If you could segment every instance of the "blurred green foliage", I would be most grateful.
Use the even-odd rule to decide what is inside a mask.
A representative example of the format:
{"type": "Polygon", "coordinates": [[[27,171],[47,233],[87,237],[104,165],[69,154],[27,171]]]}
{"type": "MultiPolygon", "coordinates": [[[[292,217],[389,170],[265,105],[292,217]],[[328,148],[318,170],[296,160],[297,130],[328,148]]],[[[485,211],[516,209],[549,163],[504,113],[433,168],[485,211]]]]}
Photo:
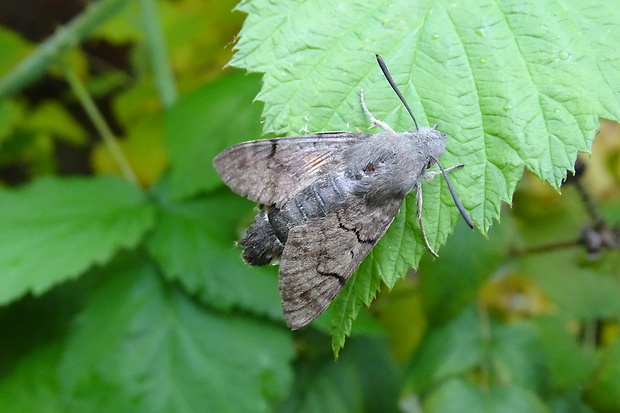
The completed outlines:
{"type": "Polygon", "coordinates": [[[243,1],[234,13],[235,1],[99,0],[40,42],[31,42],[8,26],[0,27],[0,321],[0,408],[3,412],[143,411],[156,412],[391,412],[620,412],[620,265],[617,245],[620,219],[620,126],[604,120],[590,156],[582,156],[586,171],[556,191],[578,151],[591,147],[597,118],[620,119],[618,98],[620,19],[617,10],[597,4],[569,2],[563,10],[552,1],[482,4],[470,1],[457,10],[437,1],[243,1]],[[441,180],[425,185],[424,219],[441,257],[434,260],[421,245],[413,199],[407,199],[393,227],[330,309],[310,326],[292,333],[284,325],[277,289],[277,268],[252,268],[243,263],[234,242],[253,218],[253,204],[226,189],[211,166],[212,157],[230,145],[267,134],[288,134],[335,129],[356,130],[368,124],[358,105],[359,86],[365,86],[371,111],[401,131],[412,126],[375,65],[371,51],[382,52],[422,124],[438,123],[450,135],[446,159],[467,164],[453,178],[458,191],[485,236],[460,222],[441,180]],[[598,249],[582,235],[609,237],[609,244],[598,249]],[[503,200],[515,206],[502,208],[501,221],[489,229],[503,200]],[[222,67],[230,61],[257,74],[222,67]],[[118,153],[130,167],[130,176],[118,164],[118,153]]]}

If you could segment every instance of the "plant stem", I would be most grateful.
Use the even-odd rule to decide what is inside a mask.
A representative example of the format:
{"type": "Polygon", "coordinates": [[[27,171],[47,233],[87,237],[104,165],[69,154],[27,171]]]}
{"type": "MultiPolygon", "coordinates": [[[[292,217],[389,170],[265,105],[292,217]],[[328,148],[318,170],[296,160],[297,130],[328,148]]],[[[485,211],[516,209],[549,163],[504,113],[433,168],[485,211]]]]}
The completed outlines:
{"type": "Polygon", "coordinates": [[[0,80],[0,99],[17,92],[22,88],[38,79],[51,65],[56,64],[59,58],[65,51],[74,47],[78,44],[102,23],[119,12],[130,0],[101,0],[89,4],[82,13],[65,25],[58,28],[55,33],[38,46],[31,54],[18,64],[0,80]]]}
{"type": "Polygon", "coordinates": [[[76,75],[74,71],[68,66],[64,65],[63,69],[67,80],[72,90],[75,94],[100,135],[124,177],[129,181],[137,185],[138,180],[127,159],[119,146],[116,138],[88,92],[81,81],[76,75]]]}
{"type": "Polygon", "coordinates": [[[154,0],[141,0],[141,4],[143,19],[143,23],[151,65],[154,72],[156,85],[165,108],[170,107],[177,100],[177,91],[169,61],[167,57],[164,33],[162,31],[154,0]]]}

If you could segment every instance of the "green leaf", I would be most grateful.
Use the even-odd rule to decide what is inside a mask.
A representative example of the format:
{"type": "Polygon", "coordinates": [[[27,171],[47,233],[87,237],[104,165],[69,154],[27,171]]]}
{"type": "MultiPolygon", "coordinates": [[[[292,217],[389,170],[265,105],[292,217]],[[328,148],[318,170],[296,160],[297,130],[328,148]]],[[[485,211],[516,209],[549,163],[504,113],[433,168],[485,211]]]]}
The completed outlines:
{"type": "Polygon", "coordinates": [[[487,239],[462,223],[457,226],[453,235],[447,242],[438,259],[430,258],[422,260],[419,270],[420,278],[420,292],[425,312],[431,323],[442,323],[453,318],[475,299],[483,283],[497,271],[505,256],[505,250],[508,244],[507,239],[509,229],[508,225],[499,225],[492,228],[487,239]]]}
{"type": "Polygon", "coordinates": [[[569,250],[548,253],[543,255],[533,255],[525,257],[517,261],[518,268],[535,282],[551,300],[564,313],[581,319],[590,320],[620,316],[620,302],[617,298],[620,294],[620,284],[615,274],[598,271],[578,265],[574,252],[569,250]],[[553,271],[548,270],[553,267],[553,271]]]}
{"type": "Polygon", "coordinates": [[[584,395],[584,400],[590,404],[596,411],[607,412],[616,412],[620,410],[620,394],[617,392],[620,387],[620,340],[616,339],[603,353],[603,356],[594,377],[593,381],[589,386],[584,395]]]}
{"type": "Polygon", "coordinates": [[[363,412],[362,405],[363,395],[362,391],[361,380],[354,366],[349,363],[336,362],[332,359],[320,362],[314,359],[312,363],[307,363],[301,366],[301,371],[297,373],[298,381],[297,386],[290,399],[279,409],[280,413],[311,413],[334,412],[363,412]]]}
{"type": "Polygon", "coordinates": [[[545,352],[548,368],[550,375],[548,382],[550,388],[557,392],[569,392],[577,389],[588,380],[596,365],[596,358],[594,352],[590,351],[569,331],[574,320],[561,315],[557,315],[542,317],[535,321],[538,326],[538,333],[541,338],[542,347],[545,352]]]}
{"type": "Polygon", "coordinates": [[[119,261],[103,271],[109,280],[89,302],[67,344],[59,375],[64,395],[72,411],[206,412],[266,412],[286,394],[292,382],[292,374],[289,364],[294,354],[290,333],[285,329],[240,316],[223,316],[209,311],[191,300],[179,290],[158,278],[156,270],[143,261],[133,260],[119,261]]]}
{"type": "Polygon", "coordinates": [[[424,413],[442,413],[463,412],[464,406],[468,412],[491,413],[549,413],[549,410],[535,394],[525,389],[514,386],[493,386],[488,389],[479,388],[462,380],[454,379],[441,384],[429,397],[423,406],[424,413]]]}
{"type": "Polygon", "coordinates": [[[106,262],[119,248],[133,248],[153,223],[153,210],[143,193],[137,188],[118,178],[103,177],[94,179],[75,178],[71,179],[43,178],[30,185],[17,190],[0,190],[0,266],[3,270],[0,279],[0,303],[6,303],[28,293],[41,294],[55,284],[77,276],[93,264],[106,262]]]}
{"type": "Polygon", "coordinates": [[[434,384],[456,375],[462,374],[478,365],[483,360],[484,340],[478,318],[473,309],[469,308],[457,318],[441,327],[436,327],[428,332],[408,367],[409,392],[419,393],[427,390],[434,384]]]}
{"type": "Polygon", "coordinates": [[[537,394],[541,394],[546,390],[545,386],[548,382],[548,368],[546,355],[543,350],[537,331],[528,323],[514,323],[510,324],[493,326],[491,332],[492,336],[488,354],[497,383],[516,385],[523,388],[528,389],[537,394]]]}
{"type": "MultiPolygon", "coordinates": [[[[14,138],[16,127],[22,119],[23,113],[23,106],[10,99],[5,99],[0,102],[0,144],[3,144],[7,140],[14,138]]],[[[6,152],[6,145],[3,146],[3,152],[6,152]]]]}
{"type": "Polygon", "coordinates": [[[3,74],[8,71],[11,67],[15,65],[27,55],[31,51],[32,47],[28,41],[15,32],[5,27],[0,26],[0,42],[3,46],[3,52],[0,56],[0,74],[3,74]]]}
{"type": "Polygon", "coordinates": [[[585,404],[581,397],[581,392],[577,387],[566,394],[558,395],[553,396],[549,402],[550,409],[554,413],[596,413],[589,406],[585,404]]]}
{"type": "Polygon", "coordinates": [[[212,165],[213,158],[227,147],[240,142],[257,138],[260,131],[260,105],[251,103],[259,89],[259,78],[255,75],[246,77],[242,72],[238,72],[207,85],[180,99],[167,114],[167,121],[165,142],[170,152],[171,174],[170,178],[171,198],[189,197],[198,193],[214,189],[222,184],[212,165]]]}
{"type": "Polygon", "coordinates": [[[26,128],[45,134],[54,134],[60,139],[74,145],[86,144],[86,133],[79,123],[70,115],[63,105],[56,101],[51,100],[47,100],[40,103],[28,116],[26,120],[26,128]]]}
{"type": "MultiPolygon", "coordinates": [[[[289,412],[301,413],[342,412],[393,412],[400,411],[397,407],[400,378],[386,342],[380,339],[371,339],[367,338],[353,338],[342,355],[338,360],[334,360],[331,354],[323,351],[319,354],[300,359],[296,367],[296,381],[292,392],[287,400],[278,411],[282,413],[289,412]]],[[[324,348],[316,345],[315,348],[324,348]]]]}
{"type": "Polygon", "coordinates": [[[467,173],[459,173],[461,184],[470,189],[464,201],[476,222],[485,230],[498,214],[501,201],[509,201],[524,164],[557,187],[572,167],[578,150],[589,150],[600,115],[619,119],[620,108],[618,96],[609,92],[617,86],[620,64],[616,53],[606,53],[610,40],[620,38],[620,27],[616,22],[620,11],[613,8],[594,8],[579,2],[569,2],[561,8],[553,0],[500,3],[467,1],[454,4],[426,1],[419,2],[378,0],[345,2],[335,7],[327,0],[297,1],[274,4],[265,0],[248,0],[237,7],[248,14],[232,64],[253,71],[265,72],[264,86],[258,98],[265,101],[265,132],[294,133],[307,124],[310,131],[359,127],[367,124],[359,107],[359,87],[364,85],[371,111],[391,124],[410,129],[411,122],[385,82],[374,61],[373,52],[382,54],[422,124],[433,125],[436,121],[450,136],[446,158],[467,164],[467,173]],[[605,98],[606,111],[596,98],[598,93],[605,98]]]}
{"type": "Polygon", "coordinates": [[[397,407],[402,384],[402,373],[400,367],[395,363],[391,347],[385,339],[365,338],[354,338],[351,343],[338,361],[355,363],[358,372],[357,376],[362,378],[363,393],[365,412],[390,412],[403,411],[397,407]]]}
{"type": "Polygon", "coordinates": [[[274,268],[257,268],[245,264],[241,258],[241,248],[235,247],[234,242],[237,238],[237,223],[243,211],[248,211],[251,207],[251,203],[231,193],[227,193],[199,200],[164,204],[160,212],[158,225],[148,243],[149,250],[160,265],[167,278],[171,280],[177,280],[193,294],[197,294],[204,302],[223,310],[228,310],[235,306],[257,314],[267,315],[278,320],[283,320],[274,268]]]}
{"type": "Polygon", "coordinates": [[[458,376],[465,377],[480,371],[486,381],[506,385],[514,385],[536,392],[543,391],[548,379],[547,359],[537,332],[533,326],[525,323],[500,324],[479,315],[472,306],[455,319],[440,327],[431,327],[411,361],[408,370],[408,392],[423,394],[449,378],[458,376]]]}
{"type": "MultiPolygon", "coordinates": [[[[412,129],[412,121],[387,84],[372,54],[381,53],[421,125],[439,124],[438,129],[449,134],[446,153],[441,159],[445,167],[465,163],[466,167],[450,173],[457,192],[479,228],[485,233],[499,214],[502,202],[510,202],[524,166],[557,188],[574,164],[578,151],[589,151],[601,116],[620,120],[620,98],[615,91],[620,83],[620,56],[608,46],[620,40],[620,9],[594,6],[572,0],[561,5],[552,0],[510,2],[470,1],[450,3],[432,1],[384,0],[333,2],[325,0],[302,0],[274,3],[267,0],[245,0],[237,8],[248,14],[231,64],[263,75],[263,87],[257,98],[264,101],[264,132],[280,135],[299,135],[300,131],[357,130],[368,125],[358,99],[363,86],[370,111],[399,131],[412,129]]],[[[381,280],[390,282],[403,276],[408,266],[415,266],[424,252],[416,234],[416,249],[410,245],[412,237],[403,233],[417,227],[413,212],[413,195],[409,195],[401,213],[407,212],[405,225],[397,220],[385,237],[390,240],[378,245],[365,267],[375,267],[373,279],[354,281],[371,289],[363,293],[351,286],[336,313],[346,332],[357,308],[375,294],[379,271],[376,261],[383,260],[381,280]]],[[[442,246],[459,216],[443,178],[423,183],[424,202],[423,219],[432,246],[442,246]]]]}
{"type": "Polygon", "coordinates": [[[4,376],[0,384],[0,411],[6,412],[43,413],[67,412],[58,396],[57,367],[62,348],[58,345],[54,344],[37,349],[21,360],[17,368],[8,375],[4,376]]]}

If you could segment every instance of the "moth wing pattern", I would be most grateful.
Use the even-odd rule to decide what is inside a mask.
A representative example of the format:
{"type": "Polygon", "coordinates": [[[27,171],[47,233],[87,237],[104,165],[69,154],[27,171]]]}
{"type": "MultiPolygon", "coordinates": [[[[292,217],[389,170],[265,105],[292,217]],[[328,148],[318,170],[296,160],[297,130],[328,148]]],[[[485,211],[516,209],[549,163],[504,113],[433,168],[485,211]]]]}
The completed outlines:
{"type": "Polygon", "coordinates": [[[307,224],[294,227],[290,230],[280,263],[279,278],[279,290],[283,300],[282,306],[287,324],[293,330],[304,326],[314,320],[326,309],[374,246],[385,233],[396,215],[403,199],[392,198],[379,207],[370,207],[359,197],[354,201],[322,218],[313,221],[307,224]]]}
{"type": "Polygon", "coordinates": [[[235,192],[259,204],[281,206],[321,176],[329,172],[339,171],[344,168],[343,157],[347,148],[360,139],[364,134],[345,132],[329,132],[300,136],[266,139],[244,142],[227,149],[215,157],[213,165],[225,184],[235,192]]]}

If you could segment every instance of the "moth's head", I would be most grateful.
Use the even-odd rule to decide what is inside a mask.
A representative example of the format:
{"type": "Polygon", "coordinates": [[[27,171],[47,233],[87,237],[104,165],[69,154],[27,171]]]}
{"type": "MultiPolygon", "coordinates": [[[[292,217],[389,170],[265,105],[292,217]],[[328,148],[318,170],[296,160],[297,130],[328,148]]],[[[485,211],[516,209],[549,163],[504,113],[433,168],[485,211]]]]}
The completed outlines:
{"type": "Polygon", "coordinates": [[[414,137],[415,141],[414,144],[420,149],[419,153],[422,155],[424,164],[424,169],[428,169],[435,164],[436,160],[440,158],[445,152],[447,136],[446,134],[435,129],[436,125],[433,127],[421,127],[417,130],[410,132],[414,137]]]}

